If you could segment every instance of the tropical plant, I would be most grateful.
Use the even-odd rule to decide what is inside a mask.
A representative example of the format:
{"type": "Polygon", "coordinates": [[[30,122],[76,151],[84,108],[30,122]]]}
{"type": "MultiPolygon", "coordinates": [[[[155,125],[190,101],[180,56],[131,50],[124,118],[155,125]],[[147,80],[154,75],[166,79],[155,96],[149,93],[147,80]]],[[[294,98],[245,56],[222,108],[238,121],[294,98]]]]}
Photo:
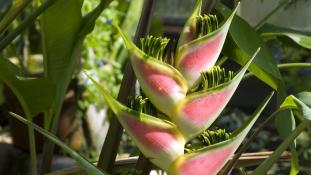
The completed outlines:
{"type": "MultiPolygon", "coordinates": [[[[265,174],[287,148],[290,148],[292,163],[291,174],[297,174],[299,170],[294,141],[296,137],[310,125],[310,91],[288,96],[279,69],[311,67],[310,63],[301,63],[278,65],[262,37],[287,37],[302,47],[310,48],[310,37],[300,33],[264,26],[266,18],[260,22],[262,35],[242,19],[235,15],[237,7],[232,11],[217,1],[214,15],[201,14],[202,0],[197,0],[193,11],[186,23],[177,45],[168,47],[172,43],[166,38],[148,36],[144,38],[150,22],[151,11],[154,1],[145,0],[140,21],[133,43],[126,28],[109,25],[109,30],[118,31],[124,42],[131,54],[130,63],[126,65],[117,101],[108,91],[112,87],[106,82],[98,83],[86,73],[103,96],[116,117],[111,119],[111,124],[97,167],[58,139],[55,134],[64,97],[68,86],[75,72],[80,59],[80,52],[86,36],[94,29],[96,19],[112,0],[101,0],[96,7],[85,15],[82,14],[82,0],[48,0],[35,3],[33,11],[14,29],[7,30],[12,21],[22,12],[31,1],[27,0],[1,4],[0,19],[0,31],[1,37],[0,50],[8,53],[8,47],[16,37],[40,15],[40,22],[44,67],[44,76],[37,78],[29,77],[15,64],[5,58],[8,54],[1,53],[0,64],[0,80],[14,92],[22,106],[26,119],[12,112],[11,115],[28,125],[32,165],[32,174],[37,174],[34,129],[47,137],[51,142],[47,142],[44,151],[44,166],[42,173],[49,170],[53,147],[52,142],[59,146],[79,163],[88,174],[105,174],[112,173],[116,153],[122,131],[117,119],[132,138],[144,156],[140,155],[135,169],[128,174],[148,174],[151,168],[149,160],[159,168],[171,174],[228,174],[235,166],[236,162],[257,134],[276,116],[276,126],[284,140],[271,156],[255,169],[252,174],[265,174]],[[241,144],[272,96],[272,93],[266,97],[254,113],[242,126],[231,133],[221,129],[215,131],[207,130],[223,110],[240,82],[254,75],[277,92],[277,108],[255,131],[234,156],[233,155],[241,144]],[[140,85],[142,97],[134,98],[128,108],[124,105],[135,83],[135,74],[140,85]],[[242,68],[235,73],[219,67],[229,58],[240,64],[242,68]],[[44,128],[32,123],[33,118],[43,113],[44,117],[44,128]],[[147,103],[146,96],[152,104],[147,103]]],[[[116,47],[111,55],[114,60],[121,47],[120,41],[116,40],[116,47]]]]}

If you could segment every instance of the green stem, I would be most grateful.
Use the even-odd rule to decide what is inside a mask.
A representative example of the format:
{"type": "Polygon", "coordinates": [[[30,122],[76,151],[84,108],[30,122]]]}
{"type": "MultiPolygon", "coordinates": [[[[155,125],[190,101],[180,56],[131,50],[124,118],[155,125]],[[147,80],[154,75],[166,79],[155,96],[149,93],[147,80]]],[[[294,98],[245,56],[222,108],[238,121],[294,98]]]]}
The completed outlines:
{"type": "MultiPolygon", "coordinates": [[[[280,69],[279,70],[287,69],[298,68],[311,68],[311,63],[283,63],[285,64],[280,64],[276,66],[280,69]]],[[[247,79],[255,75],[252,73],[247,73],[243,78],[243,80],[247,79]]]]}
{"type": "MultiPolygon", "coordinates": [[[[44,117],[49,117],[48,120],[52,117],[52,123],[50,129],[51,134],[56,134],[58,128],[59,120],[61,112],[63,102],[66,92],[67,88],[69,85],[74,69],[73,67],[76,65],[74,61],[67,70],[71,70],[71,73],[66,74],[63,76],[66,76],[62,82],[64,86],[62,86],[57,89],[58,93],[55,98],[55,107],[53,108],[54,112],[53,114],[49,112],[47,116],[44,117]]],[[[55,146],[53,142],[47,140],[45,143],[43,150],[43,161],[42,159],[43,164],[40,170],[40,174],[43,174],[49,172],[50,170],[51,165],[53,157],[54,147],[55,146]]],[[[82,37],[78,38],[74,47],[71,57],[72,59],[77,58],[79,56],[83,41],[84,41],[84,37],[80,36],[82,37]]]]}
{"type": "Polygon", "coordinates": [[[3,19],[0,22],[0,34],[2,34],[12,22],[22,11],[23,13],[23,9],[25,9],[27,5],[32,1],[30,0],[25,0],[21,1],[16,1],[16,2],[10,9],[3,19]]]}
{"type": "Polygon", "coordinates": [[[270,115],[270,116],[266,118],[266,120],[257,127],[253,133],[247,140],[239,149],[239,150],[225,167],[221,174],[224,175],[230,174],[230,170],[231,172],[232,170],[238,162],[238,159],[241,157],[242,153],[246,151],[246,150],[259,133],[262,129],[270,123],[271,123],[272,119],[282,110],[279,109],[275,111],[270,115]]]}
{"type": "MultiPolygon", "coordinates": [[[[75,59],[79,58],[80,51],[82,46],[82,44],[87,34],[91,32],[93,30],[95,23],[96,20],[104,9],[109,5],[112,0],[101,0],[98,6],[91,12],[85,16],[82,22],[78,37],[73,50],[72,52],[71,59],[75,59]]],[[[58,124],[64,97],[68,86],[71,80],[76,62],[77,61],[73,61],[69,68],[67,69],[71,71],[71,72],[65,75],[64,81],[61,83],[65,84],[63,85],[58,89],[58,93],[55,99],[55,107],[53,112],[54,112],[52,120],[52,125],[50,129],[50,133],[54,134],[57,132],[58,124]]],[[[50,171],[53,155],[54,147],[54,143],[49,141],[47,141],[44,146],[43,157],[43,165],[40,171],[41,172],[40,174],[46,173],[50,171]]]]}
{"type": "MultiPolygon", "coordinates": [[[[31,169],[32,175],[37,175],[37,164],[36,149],[35,140],[34,129],[30,126],[28,126],[28,133],[29,141],[30,151],[31,165],[31,169]]],[[[27,117],[29,121],[30,119],[30,121],[32,120],[27,117]]]]}
{"type": "Polygon", "coordinates": [[[282,8],[287,4],[289,0],[283,0],[281,3],[280,2],[278,6],[277,6],[269,13],[262,19],[261,19],[255,27],[256,30],[260,29],[266,22],[267,20],[282,8]]]}
{"type": "Polygon", "coordinates": [[[273,154],[267,159],[258,167],[255,170],[252,174],[253,175],[257,175],[266,174],[266,173],[277,160],[281,155],[288,147],[299,134],[310,124],[310,121],[306,120],[303,121],[303,122],[299,124],[297,128],[287,136],[287,137],[282,143],[276,150],[274,150],[273,154]]]}
{"type": "Polygon", "coordinates": [[[278,67],[280,69],[295,68],[311,68],[311,63],[285,63],[283,64],[279,64],[278,67]]]}
{"type": "Polygon", "coordinates": [[[4,49],[8,44],[10,44],[13,39],[17,36],[27,27],[44,11],[52,5],[59,0],[47,0],[39,7],[32,12],[21,24],[4,38],[0,43],[0,51],[4,49]]]}

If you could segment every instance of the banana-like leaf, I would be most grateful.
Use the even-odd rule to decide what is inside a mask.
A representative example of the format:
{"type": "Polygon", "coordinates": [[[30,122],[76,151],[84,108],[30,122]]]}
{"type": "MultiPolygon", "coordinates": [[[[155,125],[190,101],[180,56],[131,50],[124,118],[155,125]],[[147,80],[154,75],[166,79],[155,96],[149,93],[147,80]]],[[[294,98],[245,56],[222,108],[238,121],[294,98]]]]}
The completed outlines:
{"type": "Polygon", "coordinates": [[[135,111],[123,105],[116,100],[110,95],[96,82],[89,76],[87,75],[89,78],[96,86],[107,102],[109,106],[113,111],[116,115],[121,124],[131,137],[145,156],[152,162],[156,165],[165,170],[168,170],[170,164],[178,157],[184,153],[184,148],[185,140],[178,130],[174,124],[168,121],[159,119],[149,115],[135,111]]]}
{"type": "MultiPolygon", "coordinates": [[[[250,67],[250,71],[257,77],[276,90],[281,90],[280,88],[282,81],[280,73],[278,70],[276,62],[270,50],[269,49],[260,37],[260,35],[246,22],[240,17],[236,16],[233,20],[231,26],[229,30],[231,36],[226,42],[224,49],[224,54],[235,61],[240,64],[244,64],[250,59],[250,55],[259,47],[261,48],[261,52],[254,61],[254,63],[250,67]]],[[[223,5],[217,2],[215,7],[218,12],[225,16],[230,16],[231,11],[223,5]]]]}
{"type": "Polygon", "coordinates": [[[240,128],[235,131],[230,139],[207,147],[200,150],[189,153],[182,156],[178,158],[170,168],[170,174],[173,175],[197,175],[195,174],[213,175],[217,174],[219,171],[231,157],[242,142],[246,136],[265,107],[273,95],[272,92],[262,103],[254,113],[240,128]]]}
{"type": "Polygon", "coordinates": [[[54,135],[50,133],[46,130],[31,122],[16,114],[12,113],[10,113],[11,115],[12,116],[20,121],[25,124],[33,128],[40,133],[53,142],[61,148],[74,159],[78,162],[83,169],[90,175],[108,175],[108,173],[104,172],[99,169],[86,159],[73,150],[60,140],[54,135]]]}
{"type": "Polygon", "coordinates": [[[286,28],[275,26],[271,24],[266,24],[258,30],[261,32],[261,37],[275,37],[273,36],[282,37],[286,37],[290,39],[295,43],[301,46],[302,47],[309,49],[311,49],[311,41],[310,32],[305,33],[305,32],[298,31],[287,28],[286,28]]]}
{"type": "MultiPolygon", "coordinates": [[[[260,36],[248,23],[238,16],[236,16],[233,20],[229,30],[230,35],[227,39],[223,49],[223,54],[234,60],[236,62],[242,65],[250,59],[250,55],[259,47],[261,48],[261,51],[253,62],[249,69],[255,76],[277,91],[278,92],[277,99],[277,103],[280,104],[286,97],[286,91],[285,86],[280,73],[277,67],[276,61],[271,51],[267,46],[260,36]]],[[[288,111],[282,111],[282,114],[276,116],[276,125],[280,134],[284,139],[291,132],[295,126],[295,121],[288,111]]],[[[232,11],[220,3],[216,3],[215,7],[218,12],[225,16],[229,16],[232,11]]]]}
{"type": "Polygon", "coordinates": [[[289,38],[293,41],[299,45],[308,49],[311,49],[311,37],[309,36],[304,35],[296,33],[289,33],[286,32],[282,33],[264,33],[261,35],[265,37],[270,36],[284,36],[289,38]]]}
{"type": "Polygon", "coordinates": [[[53,100],[55,93],[54,85],[46,78],[18,78],[21,74],[18,68],[12,63],[8,60],[0,57],[0,81],[3,81],[13,92],[16,96],[20,102],[25,112],[28,116],[26,117],[32,117],[36,116],[39,112],[44,112],[51,108],[53,100]]]}
{"type": "Polygon", "coordinates": [[[225,83],[210,89],[188,95],[188,96],[177,105],[176,111],[172,119],[173,121],[179,128],[186,138],[190,139],[201,132],[206,129],[214,122],[226,105],[235,91],[241,80],[244,74],[248,68],[252,61],[256,56],[260,49],[258,49],[251,59],[234,77],[233,79],[225,83]]]}
{"type": "Polygon", "coordinates": [[[185,77],[187,81],[189,86],[192,86],[195,81],[200,77],[200,72],[211,69],[215,64],[219,56],[221,51],[231,23],[238,8],[238,5],[231,14],[220,27],[216,30],[204,36],[194,40],[179,47],[176,60],[176,67],[185,77]]]}
{"type": "Polygon", "coordinates": [[[81,25],[82,18],[81,9],[83,0],[58,0],[54,5],[49,8],[42,14],[41,21],[41,25],[43,40],[43,45],[45,68],[45,72],[48,77],[58,86],[66,86],[64,87],[57,87],[62,90],[67,88],[68,82],[72,77],[73,69],[77,68],[75,67],[77,57],[72,57],[75,45],[78,39],[81,25]]]}
{"type": "Polygon", "coordinates": [[[302,92],[296,95],[297,96],[292,95],[288,96],[285,100],[280,107],[282,109],[295,109],[302,113],[302,114],[306,119],[311,120],[311,93],[309,92],[302,92]]]}
{"type": "Polygon", "coordinates": [[[188,89],[184,79],[180,73],[173,67],[154,58],[147,55],[142,51],[134,45],[126,35],[117,27],[125,43],[127,48],[132,52],[131,62],[136,76],[144,92],[148,97],[153,104],[157,107],[157,109],[169,116],[172,116],[172,114],[174,107],[180,100],[184,98],[188,89]]]}

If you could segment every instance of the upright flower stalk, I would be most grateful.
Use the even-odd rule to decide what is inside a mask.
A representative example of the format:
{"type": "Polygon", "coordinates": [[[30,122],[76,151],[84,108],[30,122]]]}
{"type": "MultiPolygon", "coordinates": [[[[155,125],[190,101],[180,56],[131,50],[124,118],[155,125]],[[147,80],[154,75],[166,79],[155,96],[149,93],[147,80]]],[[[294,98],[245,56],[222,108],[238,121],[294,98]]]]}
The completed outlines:
{"type": "MultiPolygon", "coordinates": [[[[215,65],[225,40],[228,30],[237,8],[233,12],[230,17],[219,23],[215,15],[200,15],[202,1],[198,0],[193,11],[184,28],[174,57],[166,53],[169,42],[168,38],[158,38],[150,36],[141,40],[140,48],[133,44],[129,38],[117,27],[127,47],[132,52],[131,63],[135,74],[144,93],[155,107],[166,116],[168,121],[142,113],[141,108],[135,111],[122,105],[109,95],[107,91],[90,78],[94,82],[125,129],[133,139],[143,154],[159,167],[173,175],[216,174],[232,156],[270,99],[271,95],[265,99],[263,103],[249,120],[232,134],[223,134],[225,139],[199,150],[184,153],[184,148],[186,143],[206,130],[217,118],[232,96],[246,71],[259,50],[259,48],[250,60],[236,73],[226,70],[215,65]]],[[[213,137],[217,137],[216,133],[213,137]]]]}

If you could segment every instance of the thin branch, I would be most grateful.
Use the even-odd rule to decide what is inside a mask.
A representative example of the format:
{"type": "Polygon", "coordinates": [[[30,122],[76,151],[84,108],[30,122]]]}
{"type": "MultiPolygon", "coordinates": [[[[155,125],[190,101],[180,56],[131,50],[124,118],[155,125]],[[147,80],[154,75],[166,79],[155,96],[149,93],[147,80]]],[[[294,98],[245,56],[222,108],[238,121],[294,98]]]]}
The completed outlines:
{"type": "Polygon", "coordinates": [[[0,22],[0,34],[4,34],[3,33],[12,22],[27,6],[31,1],[32,0],[25,0],[23,1],[16,1],[14,5],[10,8],[8,12],[0,22]]]}
{"type": "Polygon", "coordinates": [[[43,12],[52,5],[59,0],[47,0],[39,7],[32,12],[22,23],[5,37],[0,43],[0,51],[2,51],[7,45],[11,43],[14,38],[15,38],[26,28],[43,12]]]}
{"type": "MultiPolygon", "coordinates": [[[[108,172],[112,172],[114,166],[114,162],[116,158],[117,152],[121,138],[123,130],[122,126],[121,126],[116,117],[112,117],[111,121],[105,141],[101,151],[98,163],[98,167],[108,172]]],[[[133,70],[129,61],[127,61],[120,89],[118,96],[118,101],[124,104],[127,104],[128,97],[131,93],[134,87],[136,80],[133,70]]],[[[140,38],[146,35],[147,31],[149,31],[152,14],[152,10],[154,5],[154,0],[145,0],[143,8],[142,13],[137,29],[134,40],[134,44],[138,44],[140,38]]]]}
{"type": "Polygon", "coordinates": [[[275,111],[266,119],[266,120],[257,127],[253,133],[247,140],[240,148],[239,150],[234,156],[228,163],[224,168],[224,171],[222,171],[222,175],[226,175],[228,174],[232,171],[233,167],[235,167],[238,161],[236,161],[240,158],[243,153],[248,147],[256,137],[263,128],[269,124],[272,120],[281,110],[279,109],[275,111]]]}

